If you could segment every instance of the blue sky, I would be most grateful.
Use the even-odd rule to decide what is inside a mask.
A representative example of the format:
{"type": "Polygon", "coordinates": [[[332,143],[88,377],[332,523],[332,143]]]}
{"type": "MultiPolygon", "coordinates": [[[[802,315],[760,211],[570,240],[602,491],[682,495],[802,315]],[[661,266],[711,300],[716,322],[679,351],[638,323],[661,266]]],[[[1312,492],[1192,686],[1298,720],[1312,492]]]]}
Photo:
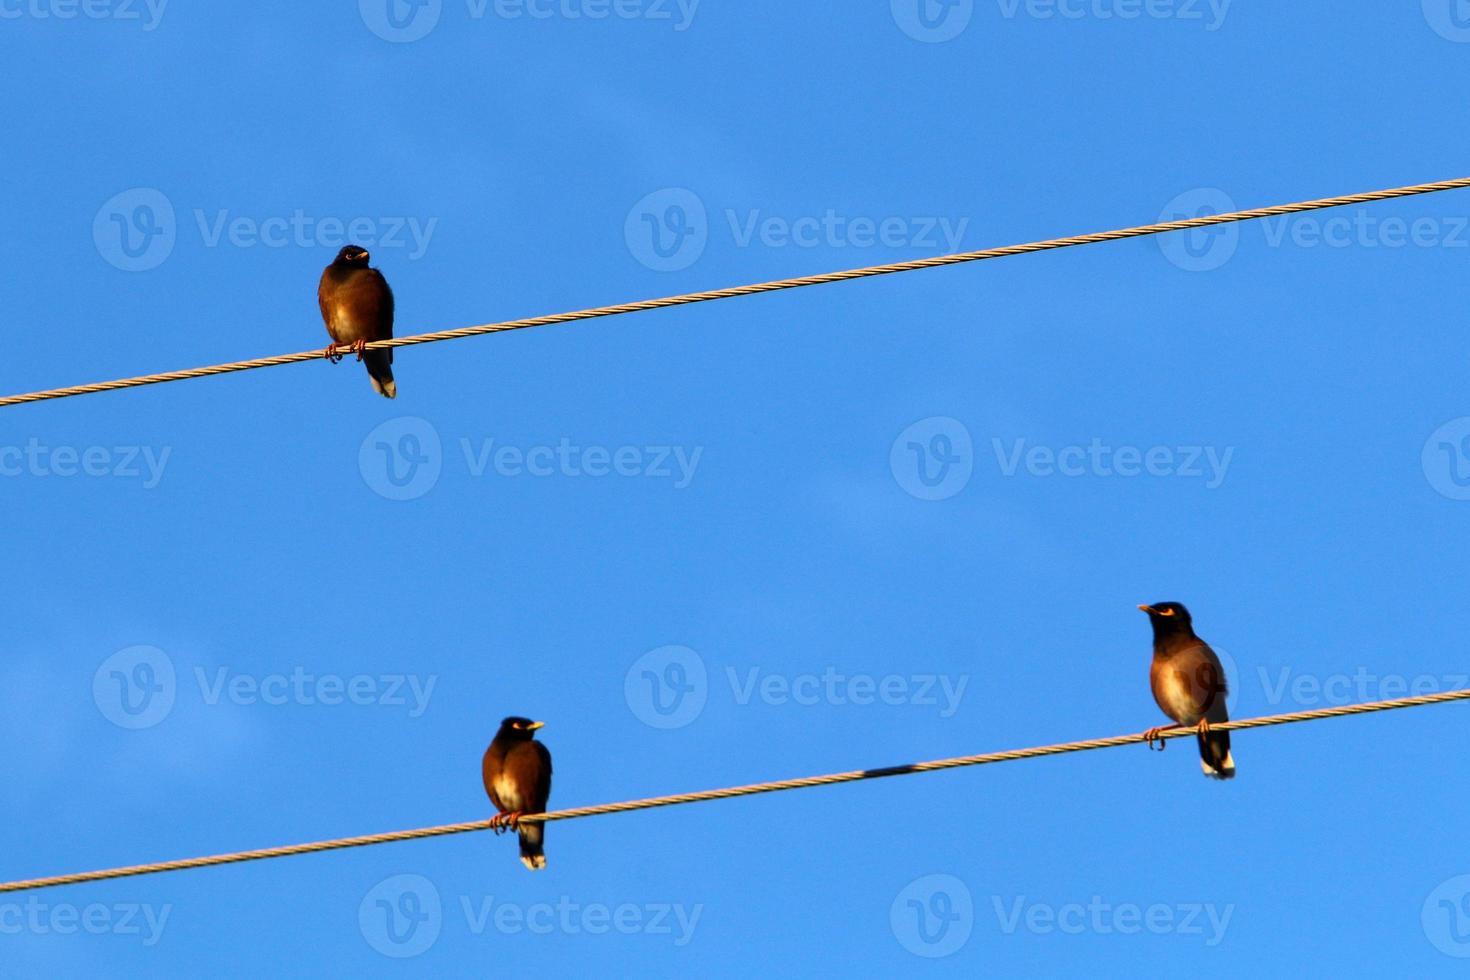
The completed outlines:
{"type": "MultiPolygon", "coordinates": [[[[1456,192],[1167,239],[1141,240],[399,351],[397,401],[376,397],[360,365],[315,363],[0,410],[0,500],[8,529],[0,703],[5,880],[488,817],[478,758],[504,714],[540,717],[557,764],[552,804],[568,806],[1135,731],[1163,722],[1146,686],[1150,636],[1137,602],[1179,599],[1228,663],[1239,717],[1466,686],[1463,542],[1470,520],[1470,381],[1458,279],[1470,254],[1470,195],[1456,192]]],[[[0,288],[8,318],[0,391],[10,393],[324,346],[315,279],[350,233],[394,285],[404,334],[1134,224],[1466,175],[1463,109],[1470,13],[1458,5],[1083,0],[819,5],[608,0],[213,5],[0,0],[6,181],[0,182],[0,288]]],[[[1237,735],[1233,784],[1205,781],[1187,742],[1159,756],[1136,748],[559,824],[547,830],[548,872],[526,873],[510,840],[479,834],[12,896],[0,904],[0,954],[7,976],[666,974],[1131,975],[1199,971],[1458,975],[1470,950],[1470,863],[1459,821],[1470,802],[1457,764],[1465,707],[1443,706],[1237,735]]]]}

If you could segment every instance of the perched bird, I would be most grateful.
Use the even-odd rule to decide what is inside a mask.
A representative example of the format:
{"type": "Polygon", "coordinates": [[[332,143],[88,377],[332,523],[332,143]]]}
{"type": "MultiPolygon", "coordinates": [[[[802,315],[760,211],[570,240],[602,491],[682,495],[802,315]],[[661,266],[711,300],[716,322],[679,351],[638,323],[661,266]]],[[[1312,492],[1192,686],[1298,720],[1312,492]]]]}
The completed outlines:
{"type": "Polygon", "coordinates": [[[1196,728],[1202,768],[1206,776],[1221,780],[1233,778],[1236,771],[1230,749],[1229,732],[1210,730],[1210,724],[1227,722],[1227,683],[1220,660],[1211,647],[1194,633],[1190,613],[1181,603],[1167,602],[1137,607],[1149,615],[1154,637],[1150,679],[1153,696],[1159,706],[1177,725],[1151,729],[1143,735],[1150,748],[1157,740],[1161,750],[1165,743],[1158,736],[1165,727],[1196,728]]]}
{"type": "Polygon", "coordinates": [[[324,353],[334,364],[342,359],[339,346],[350,347],[365,364],[375,391],[390,399],[396,397],[396,385],[391,366],[393,359],[393,349],[364,350],[365,343],[393,338],[394,297],[383,275],[376,269],[369,267],[369,252],[355,245],[347,245],[340,250],[335,260],[324,270],[319,284],[318,297],[322,315],[332,342],[324,353]]]}
{"type": "Polygon", "coordinates": [[[544,745],[534,740],[535,732],[545,724],[513,716],[504,719],[482,760],[482,773],[485,790],[498,812],[491,822],[497,834],[507,829],[516,829],[519,835],[521,861],[531,870],[546,868],[543,848],[545,823],[538,821],[521,824],[521,816],[545,812],[550,793],[552,766],[550,753],[544,745]]]}

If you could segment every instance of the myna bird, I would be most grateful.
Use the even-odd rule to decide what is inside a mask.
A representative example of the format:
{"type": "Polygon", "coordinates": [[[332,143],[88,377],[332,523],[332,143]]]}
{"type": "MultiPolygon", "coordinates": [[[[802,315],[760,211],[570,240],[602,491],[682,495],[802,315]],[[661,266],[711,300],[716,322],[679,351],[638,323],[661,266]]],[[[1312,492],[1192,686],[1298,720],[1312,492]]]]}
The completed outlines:
{"type": "Polygon", "coordinates": [[[369,253],[359,246],[347,245],[341,249],[333,262],[324,270],[319,284],[318,297],[322,315],[332,342],[324,353],[334,364],[342,359],[339,346],[350,347],[365,364],[375,391],[390,399],[396,397],[396,385],[391,368],[393,349],[364,350],[365,343],[393,338],[394,297],[383,275],[376,269],[369,267],[369,253]]]}
{"type": "Polygon", "coordinates": [[[523,815],[545,813],[550,791],[552,768],[551,755],[544,745],[533,740],[535,733],[544,723],[514,716],[505,718],[483,757],[482,773],[485,790],[498,812],[491,824],[498,834],[507,829],[516,829],[519,834],[521,860],[529,870],[545,869],[546,861],[543,850],[544,823],[539,821],[520,823],[523,815]]]}
{"type": "Polygon", "coordinates": [[[1229,732],[1211,731],[1210,724],[1227,722],[1227,683],[1220,660],[1211,647],[1194,633],[1190,613],[1181,603],[1166,602],[1137,607],[1149,615],[1154,638],[1150,680],[1153,695],[1161,710],[1177,724],[1151,729],[1143,735],[1150,748],[1157,741],[1161,749],[1165,743],[1158,736],[1165,727],[1196,728],[1202,768],[1206,776],[1221,780],[1233,778],[1236,770],[1231,754],[1229,732]]]}

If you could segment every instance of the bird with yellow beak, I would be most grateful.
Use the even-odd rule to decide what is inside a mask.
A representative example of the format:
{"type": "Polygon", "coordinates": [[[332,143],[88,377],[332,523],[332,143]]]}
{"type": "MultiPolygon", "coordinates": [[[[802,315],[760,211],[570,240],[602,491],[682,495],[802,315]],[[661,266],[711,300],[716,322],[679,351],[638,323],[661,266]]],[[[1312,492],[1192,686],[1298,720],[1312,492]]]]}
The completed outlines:
{"type": "Polygon", "coordinates": [[[521,822],[524,816],[546,812],[551,787],[552,763],[548,749],[535,739],[535,734],[545,723],[518,716],[506,717],[482,758],[482,775],[485,791],[498,813],[492,820],[492,827],[497,834],[514,829],[519,835],[521,861],[528,869],[539,870],[547,867],[543,848],[545,828],[542,821],[521,822]]]}

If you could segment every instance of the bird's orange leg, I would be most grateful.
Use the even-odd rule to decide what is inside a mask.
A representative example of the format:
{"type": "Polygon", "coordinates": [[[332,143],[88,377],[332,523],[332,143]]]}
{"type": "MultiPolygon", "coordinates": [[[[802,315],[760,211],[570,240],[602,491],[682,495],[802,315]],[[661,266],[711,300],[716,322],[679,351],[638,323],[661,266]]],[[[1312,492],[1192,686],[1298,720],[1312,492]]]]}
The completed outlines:
{"type": "Polygon", "coordinates": [[[1148,746],[1150,750],[1154,750],[1157,742],[1157,751],[1164,751],[1168,742],[1160,736],[1162,732],[1179,728],[1181,726],[1175,725],[1168,726],[1160,726],[1149,729],[1140,737],[1148,746]]]}
{"type": "Polygon", "coordinates": [[[360,339],[353,345],[353,349],[356,355],[356,359],[360,362],[364,360],[366,339],[360,339]]]}
{"type": "Polygon", "coordinates": [[[1210,730],[1210,725],[1207,719],[1201,718],[1196,727],[1197,732],[1200,736],[1204,736],[1208,734],[1210,730]]]}
{"type": "Polygon", "coordinates": [[[490,819],[490,827],[498,837],[507,830],[506,821],[511,815],[509,812],[500,812],[490,819]]]}
{"type": "Polygon", "coordinates": [[[324,351],[324,356],[332,363],[338,363],[343,359],[343,355],[339,353],[337,344],[334,340],[324,351]]]}

